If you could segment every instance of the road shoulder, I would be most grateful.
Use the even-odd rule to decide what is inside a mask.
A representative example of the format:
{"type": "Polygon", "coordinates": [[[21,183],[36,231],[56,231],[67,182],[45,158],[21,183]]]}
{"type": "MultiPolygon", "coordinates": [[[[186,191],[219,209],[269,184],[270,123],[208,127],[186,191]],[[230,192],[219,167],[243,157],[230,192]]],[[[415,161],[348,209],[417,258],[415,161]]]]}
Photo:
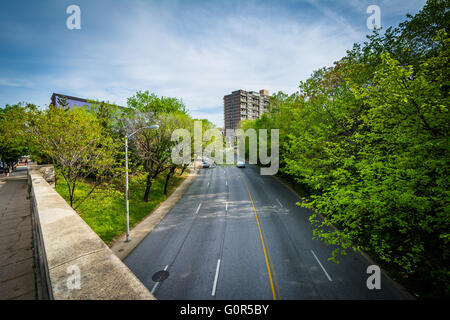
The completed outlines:
{"type": "Polygon", "coordinates": [[[117,257],[123,261],[142,241],[162,220],[166,215],[173,208],[190,186],[197,176],[198,170],[192,170],[189,175],[172,194],[151,213],[143,220],[134,227],[130,232],[130,242],[125,242],[126,236],[124,235],[120,236],[119,238],[110,243],[110,247],[117,257]]]}

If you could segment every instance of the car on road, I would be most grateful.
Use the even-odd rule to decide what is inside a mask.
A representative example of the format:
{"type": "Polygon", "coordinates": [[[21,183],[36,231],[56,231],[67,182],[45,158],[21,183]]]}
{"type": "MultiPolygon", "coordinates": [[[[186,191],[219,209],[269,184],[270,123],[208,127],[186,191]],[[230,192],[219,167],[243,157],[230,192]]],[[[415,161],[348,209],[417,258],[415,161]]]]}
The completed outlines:
{"type": "Polygon", "coordinates": [[[210,166],[210,164],[208,162],[204,161],[203,160],[202,167],[205,168],[209,168],[210,166]]]}
{"type": "Polygon", "coordinates": [[[237,161],[236,166],[239,168],[245,168],[245,162],[243,161],[237,161]]]}

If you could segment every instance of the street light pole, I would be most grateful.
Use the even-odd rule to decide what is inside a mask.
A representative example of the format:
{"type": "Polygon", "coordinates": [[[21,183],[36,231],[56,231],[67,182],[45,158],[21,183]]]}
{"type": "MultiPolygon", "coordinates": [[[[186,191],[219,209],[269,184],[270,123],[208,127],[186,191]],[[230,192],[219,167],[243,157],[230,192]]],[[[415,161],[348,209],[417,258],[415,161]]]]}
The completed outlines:
{"type": "Polygon", "coordinates": [[[125,190],[126,198],[126,242],[130,242],[129,231],[129,197],[128,192],[129,194],[128,187],[128,136],[126,136],[125,139],[125,165],[126,169],[125,182],[126,186],[125,190]]]}
{"type": "Polygon", "coordinates": [[[126,210],[126,242],[130,242],[129,218],[129,197],[128,176],[128,138],[132,136],[142,129],[157,129],[160,127],[157,125],[151,125],[153,126],[145,127],[141,128],[130,134],[125,136],[125,167],[126,171],[125,176],[125,184],[126,210]]]}

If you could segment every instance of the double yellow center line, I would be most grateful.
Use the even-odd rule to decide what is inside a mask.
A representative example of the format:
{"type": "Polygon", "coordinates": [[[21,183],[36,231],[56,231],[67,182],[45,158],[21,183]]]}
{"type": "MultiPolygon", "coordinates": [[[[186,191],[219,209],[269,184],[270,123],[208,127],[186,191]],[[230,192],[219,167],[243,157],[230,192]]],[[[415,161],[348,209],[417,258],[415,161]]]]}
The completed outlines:
{"type": "Polygon", "coordinates": [[[260,224],[257,212],[248,186],[244,178],[240,172],[239,174],[243,181],[248,193],[254,212],[258,228],[263,249],[265,260],[269,278],[271,290],[272,290],[273,299],[277,301],[277,294],[275,293],[278,293],[278,297],[280,297],[279,289],[277,284],[275,271],[273,267],[273,264],[271,259],[270,254],[266,247],[263,234],[261,225],[260,224]],[[276,290],[275,292],[274,284],[275,284],[276,290]],[[272,275],[273,272],[273,277],[272,275]]]}

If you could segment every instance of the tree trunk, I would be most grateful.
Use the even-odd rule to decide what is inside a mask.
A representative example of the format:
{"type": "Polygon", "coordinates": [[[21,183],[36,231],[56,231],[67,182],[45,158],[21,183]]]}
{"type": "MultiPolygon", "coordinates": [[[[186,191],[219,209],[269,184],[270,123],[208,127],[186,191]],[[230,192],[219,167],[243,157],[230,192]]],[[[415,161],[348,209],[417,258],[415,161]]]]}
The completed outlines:
{"type": "Polygon", "coordinates": [[[188,164],[185,164],[185,166],[184,164],[180,173],[180,177],[182,175],[188,166],[188,164]]]}
{"type": "Polygon", "coordinates": [[[70,205],[73,209],[74,201],[74,194],[75,188],[75,184],[76,183],[72,184],[72,187],[70,191],[69,190],[70,194],[70,205]]]}
{"type": "Polygon", "coordinates": [[[144,198],[144,202],[148,202],[149,201],[149,197],[150,191],[152,184],[152,177],[150,172],[147,176],[146,190],[145,191],[144,198]]]}
{"type": "Polygon", "coordinates": [[[167,195],[167,190],[169,181],[175,170],[175,167],[172,167],[166,177],[164,189],[164,194],[167,195]]]}

